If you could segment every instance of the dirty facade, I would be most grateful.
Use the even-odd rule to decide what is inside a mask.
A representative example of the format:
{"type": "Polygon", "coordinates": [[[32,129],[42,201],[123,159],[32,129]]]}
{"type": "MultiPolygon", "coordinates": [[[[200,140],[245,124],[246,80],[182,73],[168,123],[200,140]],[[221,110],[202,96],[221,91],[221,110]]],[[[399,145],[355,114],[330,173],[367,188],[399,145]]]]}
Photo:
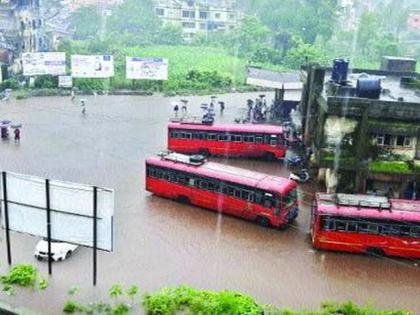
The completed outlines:
{"type": "Polygon", "coordinates": [[[419,75],[415,73],[415,61],[407,59],[399,60],[387,57],[383,60],[381,70],[361,70],[353,69],[347,80],[339,83],[331,79],[331,70],[313,66],[301,72],[304,88],[300,109],[302,117],[302,128],[305,143],[313,149],[312,164],[318,171],[318,179],[325,184],[326,190],[353,193],[369,193],[400,198],[420,198],[420,84],[419,75]],[[357,88],[357,82],[360,78],[380,85],[374,95],[364,94],[364,90],[357,88]]]}
{"type": "Polygon", "coordinates": [[[0,64],[4,67],[14,64],[11,70],[15,72],[19,71],[19,63],[14,63],[16,57],[22,52],[33,52],[47,50],[45,38],[43,34],[43,22],[40,10],[40,0],[0,0],[0,64]]]}

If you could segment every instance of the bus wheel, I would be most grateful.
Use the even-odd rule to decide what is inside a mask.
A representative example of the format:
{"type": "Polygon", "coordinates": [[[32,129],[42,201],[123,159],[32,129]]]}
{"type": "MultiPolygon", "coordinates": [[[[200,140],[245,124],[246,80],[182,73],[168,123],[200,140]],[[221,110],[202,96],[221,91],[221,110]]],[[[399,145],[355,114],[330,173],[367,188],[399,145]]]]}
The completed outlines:
{"type": "Polygon", "coordinates": [[[260,216],[256,218],[256,223],[257,223],[261,226],[265,227],[269,227],[270,226],[270,222],[268,218],[260,216]]]}
{"type": "Polygon", "coordinates": [[[369,247],[368,249],[367,247],[366,253],[369,255],[377,257],[381,257],[385,256],[385,253],[383,249],[375,247],[369,247]]]}
{"type": "Polygon", "coordinates": [[[265,152],[264,155],[264,159],[271,161],[274,161],[276,158],[275,154],[271,152],[265,152]]]}
{"type": "Polygon", "coordinates": [[[180,196],[176,199],[181,203],[188,204],[190,204],[190,199],[188,197],[184,196],[180,196]]]}
{"type": "Polygon", "coordinates": [[[207,149],[200,149],[199,152],[199,154],[205,157],[209,157],[210,155],[209,150],[207,149]]]}

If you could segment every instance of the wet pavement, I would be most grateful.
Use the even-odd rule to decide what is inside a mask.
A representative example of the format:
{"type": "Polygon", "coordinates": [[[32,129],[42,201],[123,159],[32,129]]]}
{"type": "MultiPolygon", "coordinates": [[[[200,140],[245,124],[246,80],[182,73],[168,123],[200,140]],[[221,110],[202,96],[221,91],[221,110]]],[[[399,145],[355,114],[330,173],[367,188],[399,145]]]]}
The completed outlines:
{"type": "MultiPolygon", "coordinates": [[[[308,235],[309,205],[312,189],[310,185],[301,188],[302,208],[296,224],[284,231],[263,228],[249,222],[152,196],[144,190],[144,161],[146,157],[166,147],[166,124],[172,113],[171,101],[179,98],[111,96],[87,97],[87,113],[85,117],[81,114],[81,108],[65,97],[36,98],[18,101],[0,102],[0,120],[9,119],[23,124],[21,144],[4,141],[0,142],[0,169],[112,188],[116,191],[115,217],[115,251],[111,253],[98,252],[98,288],[92,288],[92,250],[80,247],[70,259],[53,265],[53,276],[49,278],[50,286],[45,293],[21,291],[12,299],[1,294],[0,299],[36,310],[43,314],[59,314],[69,288],[73,286],[81,287],[80,299],[88,301],[104,297],[109,287],[115,283],[139,285],[143,292],[156,290],[163,287],[184,284],[207,289],[231,289],[255,296],[259,302],[294,308],[316,308],[324,300],[353,300],[359,303],[370,303],[382,308],[402,308],[420,314],[420,261],[386,258],[379,259],[360,255],[315,251],[311,248],[308,235]]],[[[34,264],[46,275],[48,264],[34,260],[33,253],[38,238],[12,232],[13,263],[28,262],[34,264]]],[[[268,162],[252,160],[215,160],[271,174],[284,175],[289,173],[280,162],[268,162]]],[[[231,122],[241,114],[239,108],[251,97],[255,98],[257,94],[234,94],[219,96],[227,104],[224,116],[219,121],[231,122]]],[[[190,97],[189,111],[200,116],[200,102],[209,101],[209,97],[190,97]]],[[[5,239],[1,232],[0,271],[4,272],[7,268],[5,239]]]]}

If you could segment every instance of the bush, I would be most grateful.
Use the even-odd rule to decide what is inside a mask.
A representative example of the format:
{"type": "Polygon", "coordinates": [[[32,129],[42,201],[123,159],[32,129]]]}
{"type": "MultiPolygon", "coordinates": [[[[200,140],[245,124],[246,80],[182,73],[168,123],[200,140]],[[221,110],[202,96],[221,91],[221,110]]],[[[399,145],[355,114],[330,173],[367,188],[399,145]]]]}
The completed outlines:
{"type": "Polygon", "coordinates": [[[79,78],[74,80],[74,86],[78,88],[82,91],[88,92],[93,91],[100,91],[105,89],[106,85],[104,80],[102,79],[97,79],[79,78]]]}
{"type": "Polygon", "coordinates": [[[38,76],[35,78],[34,85],[35,88],[44,88],[48,89],[57,88],[58,86],[58,76],[44,75],[42,76],[38,76]]]}
{"type": "Polygon", "coordinates": [[[48,285],[47,281],[40,276],[37,269],[33,266],[28,264],[20,264],[15,266],[10,270],[9,274],[4,276],[0,277],[0,281],[3,286],[3,291],[10,295],[14,293],[14,286],[36,288],[42,290],[46,289],[48,285]]]}
{"type": "Polygon", "coordinates": [[[0,83],[0,91],[4,91],[6,89],[17,89],[19,88],[19,84],[17,80],[13,78],[9,79],[7,79],[0,83]]]}
{"type": "Polygon", "coordinates": [[[145,295],[143,303],[146,309],[147,314],[152,315],[172,315],[182,311],[183,314],[234,315],[238,314],[247,315],[262,314],[262,309],[252,298],[235,292],[227,291],[215,292],[211,291],[199,290],[184,286],[177,288],[166,288],[154,294],[145,295]]]}

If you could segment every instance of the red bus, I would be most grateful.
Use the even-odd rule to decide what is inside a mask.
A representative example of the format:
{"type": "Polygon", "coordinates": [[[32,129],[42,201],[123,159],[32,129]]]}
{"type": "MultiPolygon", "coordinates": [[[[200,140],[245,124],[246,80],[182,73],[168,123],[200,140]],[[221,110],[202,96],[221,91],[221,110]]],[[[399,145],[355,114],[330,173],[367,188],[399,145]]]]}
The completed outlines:
{"type": "Polygon", "coordinates": [[[248,157],[263,157],[269,159],[276,159],[285,157],[287,145],[283,132],[283,128],[280,126],[247,124],[215,124],[211,125],[188,123],[169,123],[168,128],[168,149],[180,153],[208,155],[217,155],[229,157],[239,156],[248,157]]]}
{"type": "Polygon", "coordinates": [[[420,201],[393,199],[383,197],[364,195],[334,194],[326,194],[318,193],[315,198],[312,207],[311,229],[312,243],[315,248],[329,250],[392,256],[420,258],[420,201]]]}
{"type": "Polygon", "coordinates": [[[146,190],[157,195],[232,215],[256,222],[264,226],[270,226],[284,228],[298,216],[297,199],[297,185],[294,181],[284,178],[272,176],[208,161],[202,155],[189,156],[177,153],[164,153],[157,156],[151,157],[146,160],[146,190]]]}

